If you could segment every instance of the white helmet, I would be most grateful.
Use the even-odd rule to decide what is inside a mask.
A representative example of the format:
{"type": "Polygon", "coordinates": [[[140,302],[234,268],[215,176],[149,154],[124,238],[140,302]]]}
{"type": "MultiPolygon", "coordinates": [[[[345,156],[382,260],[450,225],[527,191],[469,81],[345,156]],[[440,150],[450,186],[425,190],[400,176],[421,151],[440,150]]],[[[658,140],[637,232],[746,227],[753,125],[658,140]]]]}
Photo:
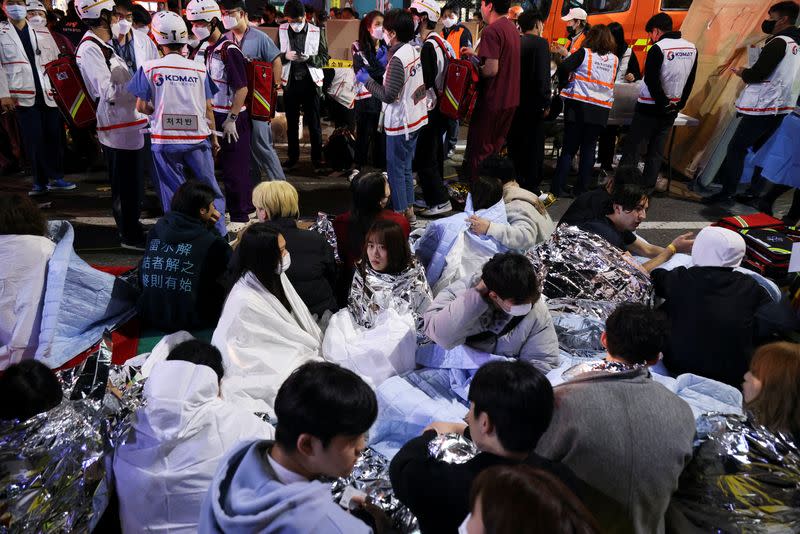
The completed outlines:
{"type": "Polygon", "coordinates": [[[189,21],[205,21],[210,22],[216,17],[220,22],[222,18],[220,9],[217,3],[213,0],[191,0],[186,7],[186,16],[189,21]]]}
{"type": "Polygon", "coordinates": [[[114,7],[114,0],[76,0],[75,4],[75,8],[78,15],[82,20],[86,19],[91,20],[100,18],[102,11],[112,11],[114,7]]]}
{"type": "Polygon", "coordinates": [[[169,11],[160,11],[153,15],[151,26],[151,32],[159,45],[175,44],[188,44],[188,30],[185,21],[176,13],[169,11]]]}
{"type": "Polygon", "coordinates": [[[429,22],[437,22],[440,16],[440,9],[436,0],[414,0],[409,9],[414,10],[421,14],[427,14],[429,22]]]}

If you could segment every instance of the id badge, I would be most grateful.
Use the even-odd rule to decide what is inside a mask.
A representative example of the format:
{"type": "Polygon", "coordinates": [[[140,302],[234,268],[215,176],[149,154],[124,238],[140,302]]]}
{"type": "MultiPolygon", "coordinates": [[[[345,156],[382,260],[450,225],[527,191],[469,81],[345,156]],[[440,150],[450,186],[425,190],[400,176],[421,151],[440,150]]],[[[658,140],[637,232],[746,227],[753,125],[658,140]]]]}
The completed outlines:
{"type": "Polygon", "coordinates": [[[162,129],[165,130],[192,131],[198,131],[198,120],[197,116],[193,115],[163,114],[162,117],[162,129]]]}

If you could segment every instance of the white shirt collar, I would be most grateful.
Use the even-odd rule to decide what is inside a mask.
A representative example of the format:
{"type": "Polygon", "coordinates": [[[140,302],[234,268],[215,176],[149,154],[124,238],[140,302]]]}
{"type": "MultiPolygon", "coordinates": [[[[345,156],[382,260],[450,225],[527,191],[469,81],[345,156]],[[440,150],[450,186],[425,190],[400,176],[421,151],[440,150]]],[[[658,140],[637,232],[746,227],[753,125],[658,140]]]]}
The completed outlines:
{"type": "Polygon", "coordinates": [[[285,468],[272,458],[268,452],[267,458],[270,465],[274,471],[279,482],[286,485],[298,482],[309,482],[305,477],[285,468]]]}

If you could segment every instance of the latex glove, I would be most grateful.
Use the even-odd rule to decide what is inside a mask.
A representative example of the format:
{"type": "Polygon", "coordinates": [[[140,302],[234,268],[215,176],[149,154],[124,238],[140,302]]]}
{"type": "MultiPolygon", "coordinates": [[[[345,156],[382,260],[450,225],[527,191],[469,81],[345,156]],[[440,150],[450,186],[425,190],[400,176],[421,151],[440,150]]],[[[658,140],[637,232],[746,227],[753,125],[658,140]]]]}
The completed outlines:
{"type": "Polygon", "coordinates": [[[298,60],[300,56],[296,51],[290,50],[285,53],[285,56],[288,61],[293,62],[298,60]]]}
{"type": "Polygon", "coordinates": [[[365,83],[371,78],[369,74],[365,68],[363,68],[359,70],[359,71],[356,75],[356,77],[357,81],[363,84],[367,84],[365,83]]]}
{"type": "Polygon", "coordinates": [[[239,135],[236,127],[235,120],[228,116],[222,125],[222,130],[225,140],[231,143],[237,142],[239,139],[239,135]]]}
{"type": "Polygon", "coordinates": [[[299,53],[298,60],[300,62],[304,62],[308,61],[309,58],[310,60],[310,56],[306,55],[301,53],[300,55],[299,53]]]}
{"type": "Polygon", "coordinates": [[[127,83],[131,78],[130,73],[127,68],[121,67],[118,66],[111,70],[110,77],[111,83],[115,85],[119,85],[127,83]]]}
{"type": "Polygon", "coordinates": [[[384,47],[381,47],[376,54],[376,58],[379,63],[385,68],[388,62],[388,48],[384,47]]]}

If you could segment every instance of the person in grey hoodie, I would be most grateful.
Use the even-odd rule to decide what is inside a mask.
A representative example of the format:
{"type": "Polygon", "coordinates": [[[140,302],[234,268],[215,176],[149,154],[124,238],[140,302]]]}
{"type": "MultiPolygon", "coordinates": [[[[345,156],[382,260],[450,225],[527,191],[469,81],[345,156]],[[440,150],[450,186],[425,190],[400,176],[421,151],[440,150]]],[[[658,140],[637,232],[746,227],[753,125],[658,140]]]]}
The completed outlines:
{"type": "Polygon", "coordinates": [[[488,353],[509,357],[520,358],[531,363],[541,371],[546,373],[557,366],[559,354],[558,342],[552,319],[546,305],[539,292],[539,282],[532,265],[524,256],[511,252],[497,254],[484,264],[481,274],[459,280],[442,290],[436,297],[424,315],[425,334],[434,342],[448,350],[463,344],[488,353]]]}
{"type": "Polygon", "coordinates": [[[221,463],[202,506],[199,523],[199,533],[308,533],[331,534],[371,534],[372,528],[340,507],[331,498],[330,484],[316,480],[322,476],[333,478],[348,476],[365,446],[365,434],[377,417],[377,400],[371,388],[357,375],[332,363],[322,362],[309,362],[296,369],[283,384],[276,397],[275,410],[278,419],[275,440],[250,441],[233,448],[221,463]]]}
{"type": "Polygon", "coordinates": [[[666,340],[666,323],[656,312],[641,304],[626,303],[619,306],[608,319],[601,340],[608,352],[605,360],[581,364],[577,373],[567,372],[573,379],[554,388],[555,408],[550,426],[537,444],[536,453],[551,460],[564,464],[586,483],[619,503],[631,529],[614,528],[613,532],[661,533],[665,531],[664,516],[680,475],[691,458],[695,426],[691,409],[687,403],[651,378],[647,365],[656,363],[666,340]]]}

